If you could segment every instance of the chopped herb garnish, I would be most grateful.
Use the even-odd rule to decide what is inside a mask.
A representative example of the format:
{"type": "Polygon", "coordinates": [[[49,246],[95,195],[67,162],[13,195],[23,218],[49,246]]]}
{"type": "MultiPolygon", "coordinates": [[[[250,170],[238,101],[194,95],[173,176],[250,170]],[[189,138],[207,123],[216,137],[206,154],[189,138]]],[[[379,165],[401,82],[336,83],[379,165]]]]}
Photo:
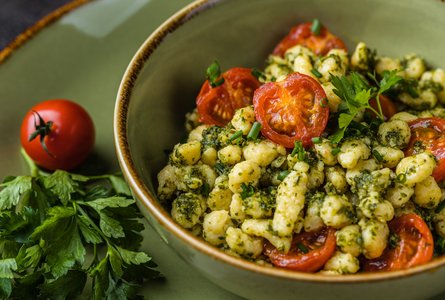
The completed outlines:
{"type": "Polygon", "coordinates": [[[403,184],[404,183],[405,183],[407,179],[406,177],[407,177],[405,173],[402,173],[398,175],[396,179],[397,179],[398,182],[403,184]]]}
{"type": "Polygon", "coordinates": [[[303,146],[301,141],[295,141],[294,143],[294,147],[291,153],[292,158],[293,157],[294,157],[296,154],[299,161],[304,161],[306,156],[306,152],[303,146]]]}
{"type": "Polygon", "coordinates": [[[299,250],[304,254],[306,254],[310,251],[309,250],[303,243],[297,243],[296,245],[299,250]]]}
{"type": "Polygon", "coordinates": [[[314,137],[313,139],[312,137],[312,142],[315,144],[320,144],[322,141],[323,140],[319,137],[314,137]]]}
{"type": "Polygon", "coordinates": [[[208,183],[204,183],[201,188],[201,193],[204,197],[208,197],[210,192],[210,187],[208,183]]]}
{"type": "Polygon", "coordinates": [[[395,233],[391,233],[389,237],[389,247],[392,249],[396,248],[398,245],[400,241],[400,236],[395,233]]]}
{"type": "Polygon", "coordinates": [[[236,132],[229,138],[230,143],[231,142],[236,140],[241,137],[242,137],[243,133],[243,132],[244,131],[240,130],[236,132]]]}
{"type": "Polygon", "coordinates": [[[375,158],[378,162],[382,162],[383,161],[383,157],[377,150],[373,150],[373,152],[372,153],[375,158]]]}
{"type": "Polygon", "coordinates": [[[414,80],[404,80],[403,87],[406,92],[413,98],[415,98],[419,97],[418,89],[417,86],[417,82],[414,80]]]}
{"type": "Polygon", "coordinates": [[[287,177],[290,172],[291,171],[285,170],[284,170],[280,172],[277,177],[278,180],[282,181],[287,177]]]}
{"type": "Polygon", "coordinates": [[[255,77],[260,81],[264,81],[268,78],[267,77],[264,72],[263,72],[256,68],[253,68],[251,74],[255,77]]]}
{"type": "Polygon", "coordinates": [[[319,20],[318,19],[314,19],[312,22],[311,30],[313,34],[318,36],[319,34],[320,36],[321,30],[321,26],[322,26],[319,20]]]}
{"type": "Polygon", "coordinates": [[[228,167],[223,164],[219,162],[217,162],[214,166],[215,169],[218,174],[219,175],[226,174],[228,171],[228,167]]]}
{"type": "Polygon", "coordinates": [[[341,152],[340,148],[336,147],[331,150],[331,154],[335,156],[336,155],[340,153],[341,152]]]}
{"type": "Polygon", "coordinates": [[[441,201],[443,202],[440,202],[438,206],[434,209],[435,213],[440,213],[445,207],[445,201],[441,201]]]}
{"type": "Polygon", "coordinates": [[[445,254],[445,239],[443,237],[439,236],[438,237],[434,239],[435,248],[435,252],[437,255],[441,255],[445,254]]]}
{"type": "Polygon", "coordinates": [[[311,68],[311,73],[318,78],[321,78],[322,76],[322,75],[317,69],[313,68],[312,70],[311,68]]]}
{"type": "Polygon", "coordinates": [[[246,185],[247,184],[243,183],[241,185],[242,190],[240,194],[243,200],[254,195],[254,191],[255,193],[253,186],[249,184],[250,185],[246,185]]]}
{"type": "Polygon", "coordinates": [[[221,71],[219,63],[216,61],[215,61],[207,68],[206,73],[206,77],[208,80],[210,85],[214,88],[223,84],[224,83],[224,79],[225,78],[221,77],[221,71]]]}
{"type": "Polygon", "coordinates": [[[254,122],[251,129],[250,130],[247,136],[247,139],[252,140],[256,140],[258,137],[260,131],[262,127],[261,123],[257,122],[254,122]]]}

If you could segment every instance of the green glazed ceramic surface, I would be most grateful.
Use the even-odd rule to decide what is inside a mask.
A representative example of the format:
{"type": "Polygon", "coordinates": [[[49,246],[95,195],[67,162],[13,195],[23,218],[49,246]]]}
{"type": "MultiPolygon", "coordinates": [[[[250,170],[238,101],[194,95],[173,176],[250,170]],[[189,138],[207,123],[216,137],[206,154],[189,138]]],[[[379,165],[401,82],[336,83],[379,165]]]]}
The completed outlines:
{"type": "MultiPolygon", "coordinates": [[[[27,110],[36,103],[45,99],[56,98],[68,98],[81,103],[91,114],[95,122],[97,137],[95,152],[100,161],[90,165],[96,172],[109,171],[116,171],[118,167],[113,140],[112,120],[116,94],[123,74],[134,53],[150,33],[174,12],[191,2],[187,0],[97,0],[75,10],[39,33],[25,44],[0,66],[0,176],[26,174],[28,170],[20,154],[19,130],[22,118],[27,110]]],[[[180,259],[159,237],[154,230],[147,226],[143,248],[154,257],[166,279],[162,281],[150,282],[144,287],[143,292],[147,299],[238,299],[240,298],[216,286],[180,259]]]]}
{"type": "Polygon", "coordinates": [[[121,165],[147,217],[167,243],[183,258],[213,281],[230,290],[249,298],[258,299],[282,298],[303,299],[426,299],[444,291],[443,280],[445,276],[445,258],[438,259],[427,265],[397,272],[334,277],[318,276],[276,269],[263,268],[251,263],[225,255],[190,235],[171,220],[155,199],[156,174],[166,162],[165,149],[169,149],[184,136],[183,126],[185,113],[194,107],[194,99],[203,81],[203,72],[212,60],[218,59],[224,69],[234,66],[262,66],[264,60],[282,36],[286,34],[292,25],[318,18],[346,42],[351,50],[358,41],[365,41],[370,47],[378,49],[380,54],[397,57],[414,52],[424,57],[434,66],[445,67],[443,52],[445,45],[443,30],[445,26],[445,3],[435,0],[375,1],[329,0],[244,0],[198,1],[172,18],[150,37],[135,56],[124,77],[118,97],[115,118],[116,141],[121,165]]]}

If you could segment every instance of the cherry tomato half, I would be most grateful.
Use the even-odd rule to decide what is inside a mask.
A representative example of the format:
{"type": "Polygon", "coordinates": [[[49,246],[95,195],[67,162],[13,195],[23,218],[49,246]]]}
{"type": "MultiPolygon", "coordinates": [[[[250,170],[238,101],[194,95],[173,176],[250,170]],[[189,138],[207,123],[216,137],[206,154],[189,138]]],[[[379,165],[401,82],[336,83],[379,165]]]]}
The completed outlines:
{"type": "Polygon", "coordinates": [[[411,129],[411,139],[405,152],[405,156],[416,154],[425,150],[429,150],[437,158],[437,164],[432,175],[438,183],[439,182],[445,179],[445,120],[437,117],[430,118],[419,118],[408,123],[411,129]]]}
{"type": "Polygon", "coordinates": [[[394,218],[389,224],[390,231],[395,237],[395,247],[388,246],[380,257],[364,261],[363,270],[368,272],[379,271],[390,271],[408,268],[420,265],[428,262],[432,259],[434,247],[433,237],[427,225],[422,218],[415,214],[410,213],[394,218]]]}
{"type": "MultiPolygon", "coordinates": [[[[389,120],[393,115],[397,113],[397,109],[394,103],[391,99],[386,96],[380,94],[379,98],[382,111],[384,118],[385,116],[385,121],[389,120]]],[[[379,111],[377,102],[375,98],[374,98],[369,101],[370,106],[376,110],[377,111],[379,111]]],[[[376,117],[375,113],[371,112],[372,117],[376,117]]]]}
{"type": "Polygon", "coordinates": [[[262,125],[261,131],[263,135],[274,142],[282,145],[288,148],[293,148],[295,141],[301,141],[304,147],[311,145],[313,137],[319,137],[325,128],[329,117],[329,109],[325,92],[319,83],[309,76],[298,73],[289,74],[286,79],[280,82],[271,82],[263,85],[255,91],[253,101],[256,118],[262,125]]]}
{"type": "Polygon", "coordinates": [[[314,34],[311,29],[312,27],[312,21],[307,23],[299,24],[291,29],[287,36],[282,39],[273,51],[273,55],[283,56],[286,50],[296,45],[301,45],[306,47],[312,50],[315,54],[320,55],[325,55],[332,49],[342,49],[347,50],[347,49],[344,43],[341,39],[329,32],[329,31],[326,27],[322,26],[318,35],[314,34]]]}
{"type": "Polygon", "coordinates": [[[45,100],[31,108],[25,116],[21,128],[21,142],[25,151],[36,164],[48,170],[54,170],[58,169],[69,170],[75,168],[87,158],[93,147],[95,139],[95,132],[92,120],[88,113],[79,105],[71,101],[63,99],[45,100]],[[34,136],[33,140],[29,139],[34,136]]]}
{"type": "Polygon", "coordinates": [[[208,81],[205,81],[198,96],[196,101],[198,113],[200,116],[200,122],[211,125],[225,126],[233,117],[235,110],[252,104],[252,98],[254,91],[260,86],[260,82],[252,74],[252,70],[247,68],[232,68],[222,74],[222,78],[224,78],[224,83],[221,85],[213,88],[208,81]]]}
{"type": "Polygon", "coordinates": [[[286,254],[281,252],[268,242],[265,243],[263,253],[268,256],[272,263],[276,266],[288,269],[305,272],[315,272],[322,268],[325,263],[331,258],[335,251],[336,247],[336,243],[335,230],[331,228],[326,227],[316,232],[306,232],[299,234],[294,237],[290,251],[286,254]]]}

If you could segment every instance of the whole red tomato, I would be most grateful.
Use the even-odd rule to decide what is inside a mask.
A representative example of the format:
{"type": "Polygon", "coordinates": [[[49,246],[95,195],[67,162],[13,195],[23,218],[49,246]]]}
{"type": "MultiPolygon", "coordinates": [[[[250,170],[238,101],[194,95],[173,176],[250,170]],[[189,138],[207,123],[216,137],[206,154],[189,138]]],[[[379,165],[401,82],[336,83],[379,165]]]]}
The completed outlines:
{"type": "Polygon", "coordinates": [[[26,115],[22,123],[21,130],[21,144],[25,151],[36,164],[48,170],[54,170],[58,169],[69,170],[74,168],[81,164],[87,157],[93,148],[95,139],[95,132],[93,123],[91,118],[84,108],[77,104],[71,101],[63,99],[45,100],[31,108],[26,115]]]}

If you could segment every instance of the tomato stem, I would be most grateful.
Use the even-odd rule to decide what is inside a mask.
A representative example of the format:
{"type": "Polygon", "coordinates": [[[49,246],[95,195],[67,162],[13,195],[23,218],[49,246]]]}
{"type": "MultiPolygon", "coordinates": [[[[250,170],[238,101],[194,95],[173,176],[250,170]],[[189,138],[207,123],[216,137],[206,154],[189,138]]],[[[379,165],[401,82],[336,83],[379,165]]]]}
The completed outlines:
{"type": "Polygon", "coordinates": [[[32,141],[33,140],[38,136],[39,136],[40,142],[44,151],[50,155],[51,157],[55,157],[54,156],[48,149],[45,142],[45,137],[51,132],[51,128],[54,122],[50,121],[46,122],[44,120],[39,113],[33,110],[34,121],[34,125],[36,130],[29,136],[28,141],[32,141]],[[39,122],[39,124],[37,124],[37,123],[37,118],[39,122]]]}

